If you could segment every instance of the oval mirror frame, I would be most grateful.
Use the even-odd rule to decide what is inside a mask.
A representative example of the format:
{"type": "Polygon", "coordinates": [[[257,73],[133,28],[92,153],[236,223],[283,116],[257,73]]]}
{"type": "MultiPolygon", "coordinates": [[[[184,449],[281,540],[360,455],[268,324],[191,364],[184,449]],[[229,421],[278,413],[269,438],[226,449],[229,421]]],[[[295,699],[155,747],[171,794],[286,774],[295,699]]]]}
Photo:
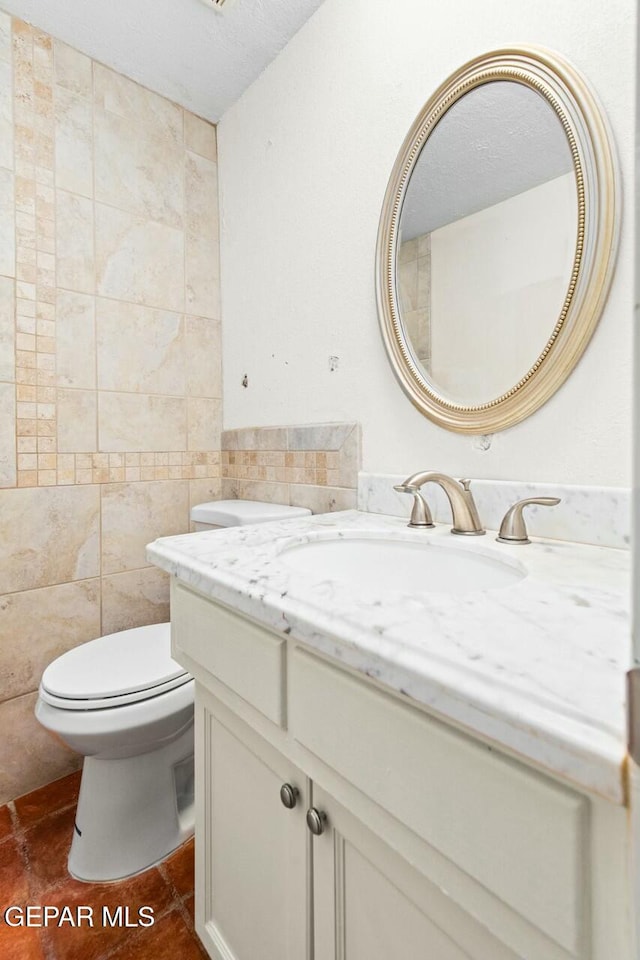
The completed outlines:
{"type": "Polygon", "coordinates": [[[611,281],[618,230],[617,193],[617,168],[607,121],[585,81],[573,67],[557,55],[540,47],[523,47],[499,50],[475,58],[456,71],[438,88],[419,113],[405,138],[391,173],[382,208],[376,251],[376,287],[379,318],[384,341],[395,375],[415,406],[427,417],[444,428],[461,433],[486,434],[506,429],[529,416],[550,398],[570,374],[583,353],[597,325],[611,281]],[[525,375],[503,394],[483,404],[467,405],[454,402],[438,391],[414,356],[400,317],[396,275],[397,242],[401,211],[410,178],[421,151],[438,121],[454,103],[476,86],[500,80],[524,84],[544,97],[563,125],[573,159],[577,196],[576,246],[573,267],[564,304],[546,344],[525,375]]]}

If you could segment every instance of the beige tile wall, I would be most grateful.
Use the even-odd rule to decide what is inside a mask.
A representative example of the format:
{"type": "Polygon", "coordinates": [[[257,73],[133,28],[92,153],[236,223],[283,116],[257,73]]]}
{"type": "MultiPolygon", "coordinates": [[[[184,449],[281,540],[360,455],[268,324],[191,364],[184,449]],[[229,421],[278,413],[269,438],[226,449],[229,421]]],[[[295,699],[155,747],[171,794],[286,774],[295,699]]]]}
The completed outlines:
{"type": "Polygon", "coordinates": [[[431,234],[424,234],[402,244],[399,251],[399,292],[404,325],[417,357],[428,370],[431,357],[431,234]]]}
{"type": "Polygon", "coordinates": [[[357,478],[361,462],[361,441],[359,424],[350,422],[231,430],[222,432],[222,493],[225,498],[255,499],[309,507],[315,513],[355,508],[357,501],[357,478]]]}
{"type": "Polygon", "coordinates": [[[36,724],[32,711],[40,676],[47,663],[65,650],[102,633],[168,618],[167,577],[146,563],[144,545],[155,537],[187,530],[189,505],[220,496],[220,425],[221,389],[216,137],[215,127],[24,23],[0,12],[0,545],[0,804],[69,771],[78,761],[36,724]]]}

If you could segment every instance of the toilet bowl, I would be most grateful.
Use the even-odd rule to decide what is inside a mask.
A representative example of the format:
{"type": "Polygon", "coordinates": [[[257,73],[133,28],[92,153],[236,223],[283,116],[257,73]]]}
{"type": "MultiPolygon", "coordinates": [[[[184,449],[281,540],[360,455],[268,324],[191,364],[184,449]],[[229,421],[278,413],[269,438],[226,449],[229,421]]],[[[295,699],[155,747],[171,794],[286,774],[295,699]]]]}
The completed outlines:
{"type": "MultiPolygon", "coordinates": [[[[43,673],[35,713],[39,722],[85,758],[68,866],[71,876],[90,882],[117,880],[139,872],[159,861],[194,833],[193,749],[194,680],[171,656],[170,623],[162,623],[130,629],[94,639],[72,649],[53,661],[43,673]]],[[[190,517],[203,530],[288,518],[311,513],[303,508],[252,501],[220,501],[193,507],[190,517]]]]}
{"type": "Polygon", "coordinates": [[[42,675],[35,717],[73,749],[85,757],[68,867],[72,877],[87,881],[114,880],[136,873],[162,858],[193,833],[193,679],[170,657],[170,624],[162,623],[104,636],[70,650],[51,664],[42,675]]]}

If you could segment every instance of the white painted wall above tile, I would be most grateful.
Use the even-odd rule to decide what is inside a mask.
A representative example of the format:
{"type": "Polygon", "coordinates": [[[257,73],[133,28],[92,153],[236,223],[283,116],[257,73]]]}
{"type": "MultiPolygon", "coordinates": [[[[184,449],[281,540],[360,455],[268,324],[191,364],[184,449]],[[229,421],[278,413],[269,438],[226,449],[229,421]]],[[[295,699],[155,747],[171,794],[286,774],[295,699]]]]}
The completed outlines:
{"type": "Polygon", "coordinates": [[[383,196],[401,143],[424,102],[456,68],[484,52],[526,43],[550,47],[575,64],[593,87],[610,122],[620,162],[623,205],[633,189],[637,73],[635,0],[619,0],[612,11],[598,0],[584,0],[578,17],[573,3],[458,0],[454,3],[325,0],[319,10],[218,125],[218,150],[222,190],[221,237],[224,324],[225,426],[355,418],[363,424],[363,464],[369,472],[409,473],[425,460],[454,475],[626,487],[630,486],[634,235],[632,216],[623,215],[618,259],[610,293],[595,335],[576,369],[555,396],[529,419],[493,437],[480,439],[448,432],[431,423],[414,408],[396,380],[384,348],[376,310],[374,272],[376,238],[383,196]]]}

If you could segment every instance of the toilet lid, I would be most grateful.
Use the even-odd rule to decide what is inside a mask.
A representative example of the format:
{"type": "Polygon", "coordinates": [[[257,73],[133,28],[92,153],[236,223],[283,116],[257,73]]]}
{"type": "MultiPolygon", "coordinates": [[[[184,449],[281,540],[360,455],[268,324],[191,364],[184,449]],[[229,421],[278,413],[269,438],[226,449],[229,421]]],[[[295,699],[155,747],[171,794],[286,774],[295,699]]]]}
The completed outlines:
{"type": "Polygon", "coordinates": [[[193,521],[219,527],[229,527],[283,520],[304,516],[311,514],[311,510],[307,508],[268,502],[238,499],[215,501],[198,504],[192,507],[190,515],[193,521]]]}
{"type": "Polygon", "coordinates": [[[85,709],[147,698],[179,685],[191,677],[170,655],[170,623],[163,623],[135,628],[97,638],[70,650],[58,658],[45,669],[41,683],[41,692],[63,700],[76,702],[85,709]]]}

